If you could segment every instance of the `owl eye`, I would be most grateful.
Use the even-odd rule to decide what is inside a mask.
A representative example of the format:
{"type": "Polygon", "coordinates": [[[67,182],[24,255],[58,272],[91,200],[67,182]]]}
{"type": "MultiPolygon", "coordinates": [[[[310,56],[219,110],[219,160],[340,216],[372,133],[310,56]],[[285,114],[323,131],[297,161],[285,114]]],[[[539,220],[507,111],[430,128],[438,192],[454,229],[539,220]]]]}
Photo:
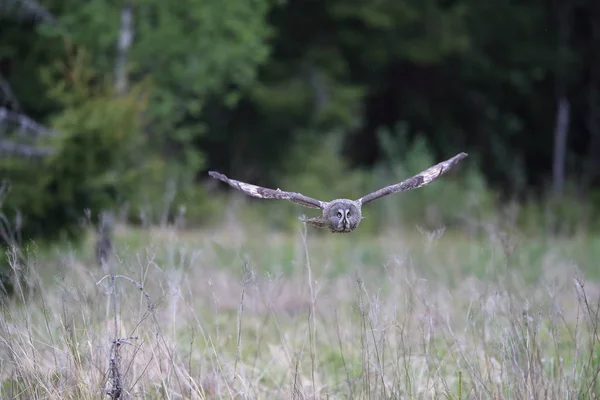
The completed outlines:
{"type": "Polygon", "coordinates": [[[351,215],[350,211],[347,212],[347,217],[350,217],[351,215]]]}
{"type": "Polygon", "coordinates": [[[342,216],[342,214],[339,210],[337,214],[338,218],[341,218],[342,216]]]}

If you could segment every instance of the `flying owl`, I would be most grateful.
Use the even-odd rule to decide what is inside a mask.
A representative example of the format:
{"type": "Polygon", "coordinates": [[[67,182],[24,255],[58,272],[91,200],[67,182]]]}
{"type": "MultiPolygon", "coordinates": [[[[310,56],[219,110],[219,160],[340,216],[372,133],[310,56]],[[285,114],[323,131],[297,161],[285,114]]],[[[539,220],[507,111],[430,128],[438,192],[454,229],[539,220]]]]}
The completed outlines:
{"type": "Polygon", "coordinates": [[[304,222],[319,228],[327,228],[332,232],[352,232],[358,227],[362,219],[362,205],[390,194],[415,189],[426,185],[436,180],[468,155],[463,152],[447,160],[439,163],[402,182],[384,187],[368,194],[356,200],[344,199],[337,199],[327,202],[322,201],[294,192],[270,189],[231,179],[220,173],[213,171],[209,171],[209,175],[226,183],[250,196],[263,199],[284,199],[308,207],[322,210],[322,216],[301,220],[304,222]]]}

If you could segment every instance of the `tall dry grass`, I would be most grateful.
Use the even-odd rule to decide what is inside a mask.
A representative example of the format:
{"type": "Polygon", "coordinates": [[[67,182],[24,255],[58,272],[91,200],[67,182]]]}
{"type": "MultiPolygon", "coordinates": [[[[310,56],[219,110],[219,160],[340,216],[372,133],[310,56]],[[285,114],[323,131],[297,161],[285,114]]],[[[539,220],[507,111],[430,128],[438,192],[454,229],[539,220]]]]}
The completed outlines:
{"type": "Polygon", "coordinates": [[[265,399],[310,398],[401,399],[592,399],[598,397],[600,362],[599,318],[600,286],[563,251],[570,243],[549,242],[531,258],[526,237],[492,234],[476,240],[455,232],[419,233],[414,229],[387,232],[376,238],[358,235],[324,235],[300,229],[295,237],[227,225],[219,230],[187,232],[165,229],[138,231],[120,226],[116,233],[111,270],[104,271],[95,265],[89,248],[56,250],[52,255],[33,255],[25,269],[18,258],[9,256],[14,276],[24,275],[27,287],[16,281],[16,296],[3,304],[0,325],[0,397],[8,399],[188,398],[193,399],[240,398],[265,399]]]}

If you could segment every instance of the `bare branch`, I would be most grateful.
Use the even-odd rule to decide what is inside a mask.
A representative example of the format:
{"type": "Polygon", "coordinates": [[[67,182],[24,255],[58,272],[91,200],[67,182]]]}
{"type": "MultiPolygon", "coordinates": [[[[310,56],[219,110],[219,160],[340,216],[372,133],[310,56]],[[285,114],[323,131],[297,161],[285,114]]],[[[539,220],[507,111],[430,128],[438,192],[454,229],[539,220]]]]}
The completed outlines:
{"type": "Polygon", "coordinates": [[[56,21],[53,15],[41,4],[34,0],[2,0],[0,3],[0,15],[6,15],[22,21],[39,21],[48,22],[54,24],[56,21]]]}
{"type": "Polygon", "coordinates": [[[0,107],[0,126],[6,125],[9,123],[13,123],[19,126],[19,132],[28,134],[33,137],[52,135],[56,132],[35,121],[31,118],[23,114],[11,111],[4,107],[0,107]]]}
{"type": "Polygon", "coordinates": [[[20,110],[20,106],[19,102],[17,98],[14,94],[12,90],[11,85],[0,75],[0,104],[10,104],[13,109],[20,110]]]}

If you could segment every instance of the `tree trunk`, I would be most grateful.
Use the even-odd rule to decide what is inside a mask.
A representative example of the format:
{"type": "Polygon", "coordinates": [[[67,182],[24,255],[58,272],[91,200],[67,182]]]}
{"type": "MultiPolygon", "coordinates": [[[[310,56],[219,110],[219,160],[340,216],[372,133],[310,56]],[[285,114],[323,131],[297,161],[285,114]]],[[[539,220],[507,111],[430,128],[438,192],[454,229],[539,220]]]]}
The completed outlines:
{"type": "MultiPolygon", "coordinates": [[[[553,195],[561,196],[564,190],[565,176],[565,166],[567,146],[567,142],[570,114],[570,104],[566,96],[567,90],[567,84],[566,79],[568,72],[564,63],[558,65],[556,72],[556,82],[557,104],[556,121],[554,135],[553,171],[552,188],[553,195]]],[[[555,4],[555,9],[557,21],[557,48],[560,54],[565,54],[569,47],[570,27],[570,22],[572,7],[568,1],[564,0],[558,0],[555,4]]]]}
{"type": "Polygon", "coordinates": [[[133,39],[133,12],[131,3],[127,2],[121,11],[121,17],[117,50],[117,54],[115,74],[116,82],[116,90],[119,95],[127,93],[128,88],[127,63],[129,52],[133,39]]]}
{"type": "Polygon", "coordinates": [[[566,97],[564,95],[558,98],[557,107],[556,126],[555,128],[553,166],[553,193],[560,196],[563,192],[565,179],[565,166],[567,143],[568,131],[570,116],[570,105],[566,97]]]}
{"type": "Polygon", "coordinates": [[[313,121],[317,118],[326,106],[329,100],[329,96],[326,79],[325,75],[322,70],[315,66],[310,66],[308,70],[308,81],[313,93],[313,121]]]}

